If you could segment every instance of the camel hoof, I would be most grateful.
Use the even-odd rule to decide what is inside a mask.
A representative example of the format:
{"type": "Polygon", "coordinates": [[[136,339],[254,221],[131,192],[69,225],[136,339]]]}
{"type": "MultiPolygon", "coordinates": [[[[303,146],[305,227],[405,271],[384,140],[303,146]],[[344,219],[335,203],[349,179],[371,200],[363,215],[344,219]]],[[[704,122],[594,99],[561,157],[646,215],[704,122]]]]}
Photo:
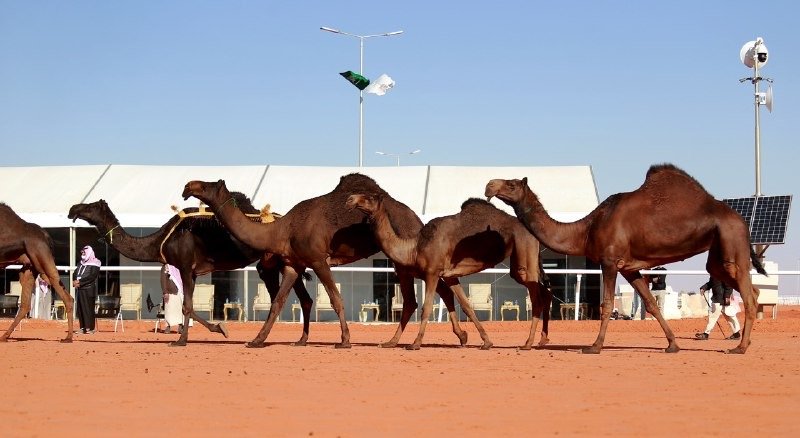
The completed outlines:
{"type": "Polygon", "coordinates": [[[671,345],[665,349],[665,352],[668,353],[676,353],[681,350],[680,349],[677,345],[671,345]]]}
{"type": "Polygon", "coordinates": [[[293,346],[303,347],[307,345],[307,341],[304,340],[300,340],[291,344],[293,346]]]}
{"type": "Polygon", "coordinates": [[[251,341],[247,343],[246,342],[246,347],[249,348],[262,348],[266,347],[266,343],[262,341],[251,341]]]}
{"type": "Polygon", "coordinates": [[[519,349],[524,351],[528,351],[532,349],[532,346],[527,344],[520,347],[519,348],[519,349]]]}
{"type": "Polygon", "coordinates": [[[6,337],[0,337],[0,342],[7,342],[8,340],[8,338],[6,337]]]}
{"type": "Polygon", "coordinates": [[[468,339],[468,335],[466,332],[462,332],[462,333],[457,335],[459,339],[461,346],[465,346],[467,343],[468,339]]]}
{"type": "Polygon", "coordinates": [[[229,337],[229,333],[227,328],[225,324],[221,323],[219,323],[218,325],[217,323],[217,328],[219,331],[219,332],[223,334],[224,338],[228,339],[227,338],[229,337]]]}
{"type": "Polygon", "coordinates": [[[72,337],[68,337],[70,338],[65,338],[60,340],[60,343],[72,343],[73,341],[72,337]]]}
{"type": "Polygon", "coordinates": [[[482,345],[481,345],[480,349],[483,350],[490,350],[493,345],[493,343],[491,342],[487,342],[482,345]]]}
{"type": "Polygon", "coordinates": [[[740,347],[740,346],[736,346],[738,347],[728,350],[725,351],[725,354],[744,354],[746,350],[740,347]]]}
{"type": "Polygon", "coordinates": [[[347,343],[341,342],[343,343],[339,343],[335,344],[335,348],[340,349],[347,349],[351,348],[351,345],[348,341],[347,343]]]}
{"type": "Polygon", "coordinates": [[[412,344],[407,346],[406,345],[406,350],[418,350],[420,349],[420,345],[418,344],[412,344]]]}
{"type": "Polygon", "coordinates": [[[600,347],[590,346],[591,347],[586,347],[582,349],[581,348],[581,353],[584,354],[599,354],[601,350],[601,348],[600,347]]]}
{"type": "Polygon", "coordinates": [[[389,341],[378,345],[382,348],[393,348],[397,346],[397,342],[396,342],[389,341]]]}
{"type": "Polygon", "coordinates": [[[168,345],[171,347],[185,347],[186,345],[186,341],[182,341],[178,340],[179,341],[170,342],[168,345]]]}

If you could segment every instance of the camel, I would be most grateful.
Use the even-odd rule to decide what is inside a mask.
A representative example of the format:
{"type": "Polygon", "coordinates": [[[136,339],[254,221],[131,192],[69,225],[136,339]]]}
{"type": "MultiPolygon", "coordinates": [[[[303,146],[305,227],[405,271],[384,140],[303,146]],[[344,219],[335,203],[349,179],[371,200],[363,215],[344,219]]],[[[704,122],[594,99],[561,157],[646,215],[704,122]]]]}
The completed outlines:
{"type": "MultiPolygon", "coordinates": [[[[417,337],[409,349],[419,349],[423,338],[428,318],[432,310],[434,290],[433,286],[440,277],[452,289],[468,317],[473,320],[484,341],[481,349],[489,349],[492,344],[479,322],[457,278],[493,267],[510,256],[511,267],[510,274],[513,279],[528,289],[533,308],[530,334],[522,349],[531,350],[540,315],[544,309],[548,309],[553,296],[539,283],[541,268],[539,253],[539,242],[525,230],[518,220],[485,201],[478,199],[469,199],[463,203],[458,214],[433,219],[421,229],[418,235],[410,238],[402,238],[395,233],[396,224],[390,211],[393,207],[387,204],[381,195],[354,194],[347,199],[347,206],[362,211],[368,216],[376,237],[384,252],[396,265],[404,266],[417,277],[425,280],[426,288],[420,329],[417,337]]],[[[547,343],[549,311],[545,311],[540,346],[547,343]]]]}
{"type": "MultiPolygon", "coordinates": [[[[89,204],[76,204],[71,207],[68,216],[73,221],[79,218],[96,227],[107,243],[125,256],[137,261],[167,263],[177,267],[181,273],[184,290],[184,324],[179,339],[169,345],[185,346],[188,339],[188,318],[192,317],[210,331],[221,333],[227,338],[228,334],[224,324],[210,324],[193,311],[193,294],[196,277],[215,271],[223,271],[243,268],[259,260],[257,268],[260,277],[264,282],[273,301],[277,293],[280,260],[246,246],[236,239],[210,215],[190,216],[199,209],[187,209],[172,218],[155,233],[142,237],[135,237],[126,233],[105,201],[100,200],[89,204]]],[[[313,302],[305,288],[302,279],[297,279],[293,285],[300,300],[304,319],[303,332],[296,344],[305,346],[309,330],[308,320],[313,302]]],[[[259,213],[242,193],[234,192],[238,206],[250,214],[259,213]]]]}
{"type": "Polygon", "coordinates": [[[5,342],[24,316],[30,311],[31,298],[37,274],[41,274],[54,289],[64,303],[68,322],[67,327],[67,335],[61,342],[72,342],[73,332],[73,300],[61,282],[52,252],[53,243],[51,237],[38,225],[24,221],[6,204],[0,203],[0,237],[0,269],[13,264],[23,264],[20,273],[20,282],[22,287],[21,300],[17,314],[10,326],[0,337],[0,342],[5,342]]]}
{"type": "Polygon", "coordinates": [[[671,353],[679,351],[674,335],[661,314],[640,270],[686,259],[705,251],[709,252],[705,268],[709,273],[740,292],[744,305],[746,318],[740,344],[727,352],[742,354],[747,350],[756,312],[756,303],[759,292],[751,283],[750,264],[760,273],[767,275],[750,244],[748,228],[741,216],[723,202],[714,199],[694,178],[672,164],[660,164],[649,167],[643,185],[634,191],[610,196],[584,218],[572,223],[560,223],[550,217],[537,197],[528,186],[527,178],[511,180],[494,179],[488,182],[484,194],[489,198],[496,197],[514,208],[517,217],[535,237],[552,250],[569,255],[583,255],[601,266],[604,291],[600,331],[594,344],[583,349],[583,353],[600,353],[611,313],[617,272],[621,274],[643,298],[647,309],[659,322],[669,343],[665,351],[671,353]]]}
{"type": "MultiPolygon", "coordinates": [[[[289,287],[299,273],[310,267],[315,272],[330,298],[331,304],[339,319],[342,333],[341,342],[336,344],[335,348],[350,348],[350,334],[345,318],[342,298],[335,284],[330,267],[354,262],[377,253],[380,249],[362,213],[344,208],[347,197],[356,192],[386,193],[370,178],[357,173],[343,176],[337,186],[330,193],[300,202],[278,221],[266,224],[253,223],[233,205],[231,196],[223,180],[215,182],[189,181],[182,192],[185,199],[192,195],[210,206],[220,220],[236,238],[251,247],[272,253],[282,258],[284,265],[282,283],[267,320],[257,336],[246,345],[250,347],[264,347],[266,339],[286,299],[289,287]]],[[[401,320],[393,338],[380,345],[385,348],[396,346],[404,329],[417,307],[413,286],[413,276],[400,266],[395,270],[399,279],[404,302],[401,320]]],[[[418,231],[412,211],[412,216],[397,221],[410,227],[399,231],[407,238],[418,231]]],[[[437,287],[450,311],[455,311],[452,293],[443,283],[437,287]]],[[[467,343],[467,335],[453,319],[453,330],[463,346],[467,343]]]]}

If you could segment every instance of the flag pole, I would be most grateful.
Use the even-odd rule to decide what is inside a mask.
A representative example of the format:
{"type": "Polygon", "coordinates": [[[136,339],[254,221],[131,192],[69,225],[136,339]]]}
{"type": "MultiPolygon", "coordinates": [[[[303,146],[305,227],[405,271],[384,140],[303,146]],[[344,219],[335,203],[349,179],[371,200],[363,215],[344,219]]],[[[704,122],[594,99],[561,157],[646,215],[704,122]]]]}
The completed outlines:
{"type": "MultiPolygon", "coordinates": [[[[363,168],[363,101],[364,103],[363,94],[363,90],[359,89],[359,153],[358,166],[363,168]]],[[[363,57],[364,51],[364,37],[359,35],[360,45],[360,61],[359,74],[364,75],[363,57]]]]}
{"type": "MultiPolygon", "coordinates": [[[[402,34],[402,30],[378,34],[364,35],[355,35],[332,28],[323,26],[319,30],[354,37],[360,39],[360,62],[359,75],[363,75],[364,41],[366,38],[381,37],[387,37],[402,34]]],[[[359,94],[359,153],[358,166],[363,168],[363,90],[360,89],[359,94]]]]}

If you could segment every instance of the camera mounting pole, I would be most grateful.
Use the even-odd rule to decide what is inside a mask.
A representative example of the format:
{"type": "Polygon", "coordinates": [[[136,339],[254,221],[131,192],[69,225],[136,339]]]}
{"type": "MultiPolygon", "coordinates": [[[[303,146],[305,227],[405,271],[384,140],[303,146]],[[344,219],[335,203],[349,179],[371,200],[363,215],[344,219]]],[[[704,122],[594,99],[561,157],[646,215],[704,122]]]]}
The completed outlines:
{"type": "Polygon", "coordinates": [[[750,41],[744,44],[740,51],[740,58],[743,64],[749,68],[753,68],[754,72],[752,77],[739,79],[740,83],[749,81],[753,84],[754,88],[755,124],[755,186],[755,196],[761,196],[761,162],[760,157],[761,153],[760,136],[760,105],[766,105],[770,113],[772,109],[772,96],[771,85],[766,94],[759,91],[759,85],[760,81],[765,80],[771,84],[773,79],[767,78],[763,78],[759,76],[759,68],[765,66],[768,60],[768,51],[762,37],[758,37],[755,41],[750,41]]]}

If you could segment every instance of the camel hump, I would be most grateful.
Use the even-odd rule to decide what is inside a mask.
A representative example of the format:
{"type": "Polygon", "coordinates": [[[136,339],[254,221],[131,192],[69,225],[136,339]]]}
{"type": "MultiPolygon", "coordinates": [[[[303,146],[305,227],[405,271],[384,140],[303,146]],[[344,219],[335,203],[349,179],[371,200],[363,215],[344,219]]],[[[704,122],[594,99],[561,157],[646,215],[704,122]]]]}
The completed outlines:
{"type": "Polygon", "coordinates": [[[497,208],[492,204],[484,199],[476,198],[469,198],[463,202],[460,208],[462,210],[475,206],[482,207],[488,207],[497,208]]]}
{"type": "Polygon", "coordinates": [[[374,179],[363,174],[357,173],[353,173],[342,176],[339,183],[333,191],[342,191],[356,193],[363,193],[367,192],[372,193],[383,193],[383,191],[374,179]]]}
{"type": "Polygon", "coordinates": [[[670,163],[663,163],[661,164],[654,164],[647,170],[644,186],[648,186],[654,184],[669,184],[676,188],[676,183],[680,183],[682,179],[684,182],[697,187],[703,192],[708,193],[700,182],[683,170],[670,163]]]}

